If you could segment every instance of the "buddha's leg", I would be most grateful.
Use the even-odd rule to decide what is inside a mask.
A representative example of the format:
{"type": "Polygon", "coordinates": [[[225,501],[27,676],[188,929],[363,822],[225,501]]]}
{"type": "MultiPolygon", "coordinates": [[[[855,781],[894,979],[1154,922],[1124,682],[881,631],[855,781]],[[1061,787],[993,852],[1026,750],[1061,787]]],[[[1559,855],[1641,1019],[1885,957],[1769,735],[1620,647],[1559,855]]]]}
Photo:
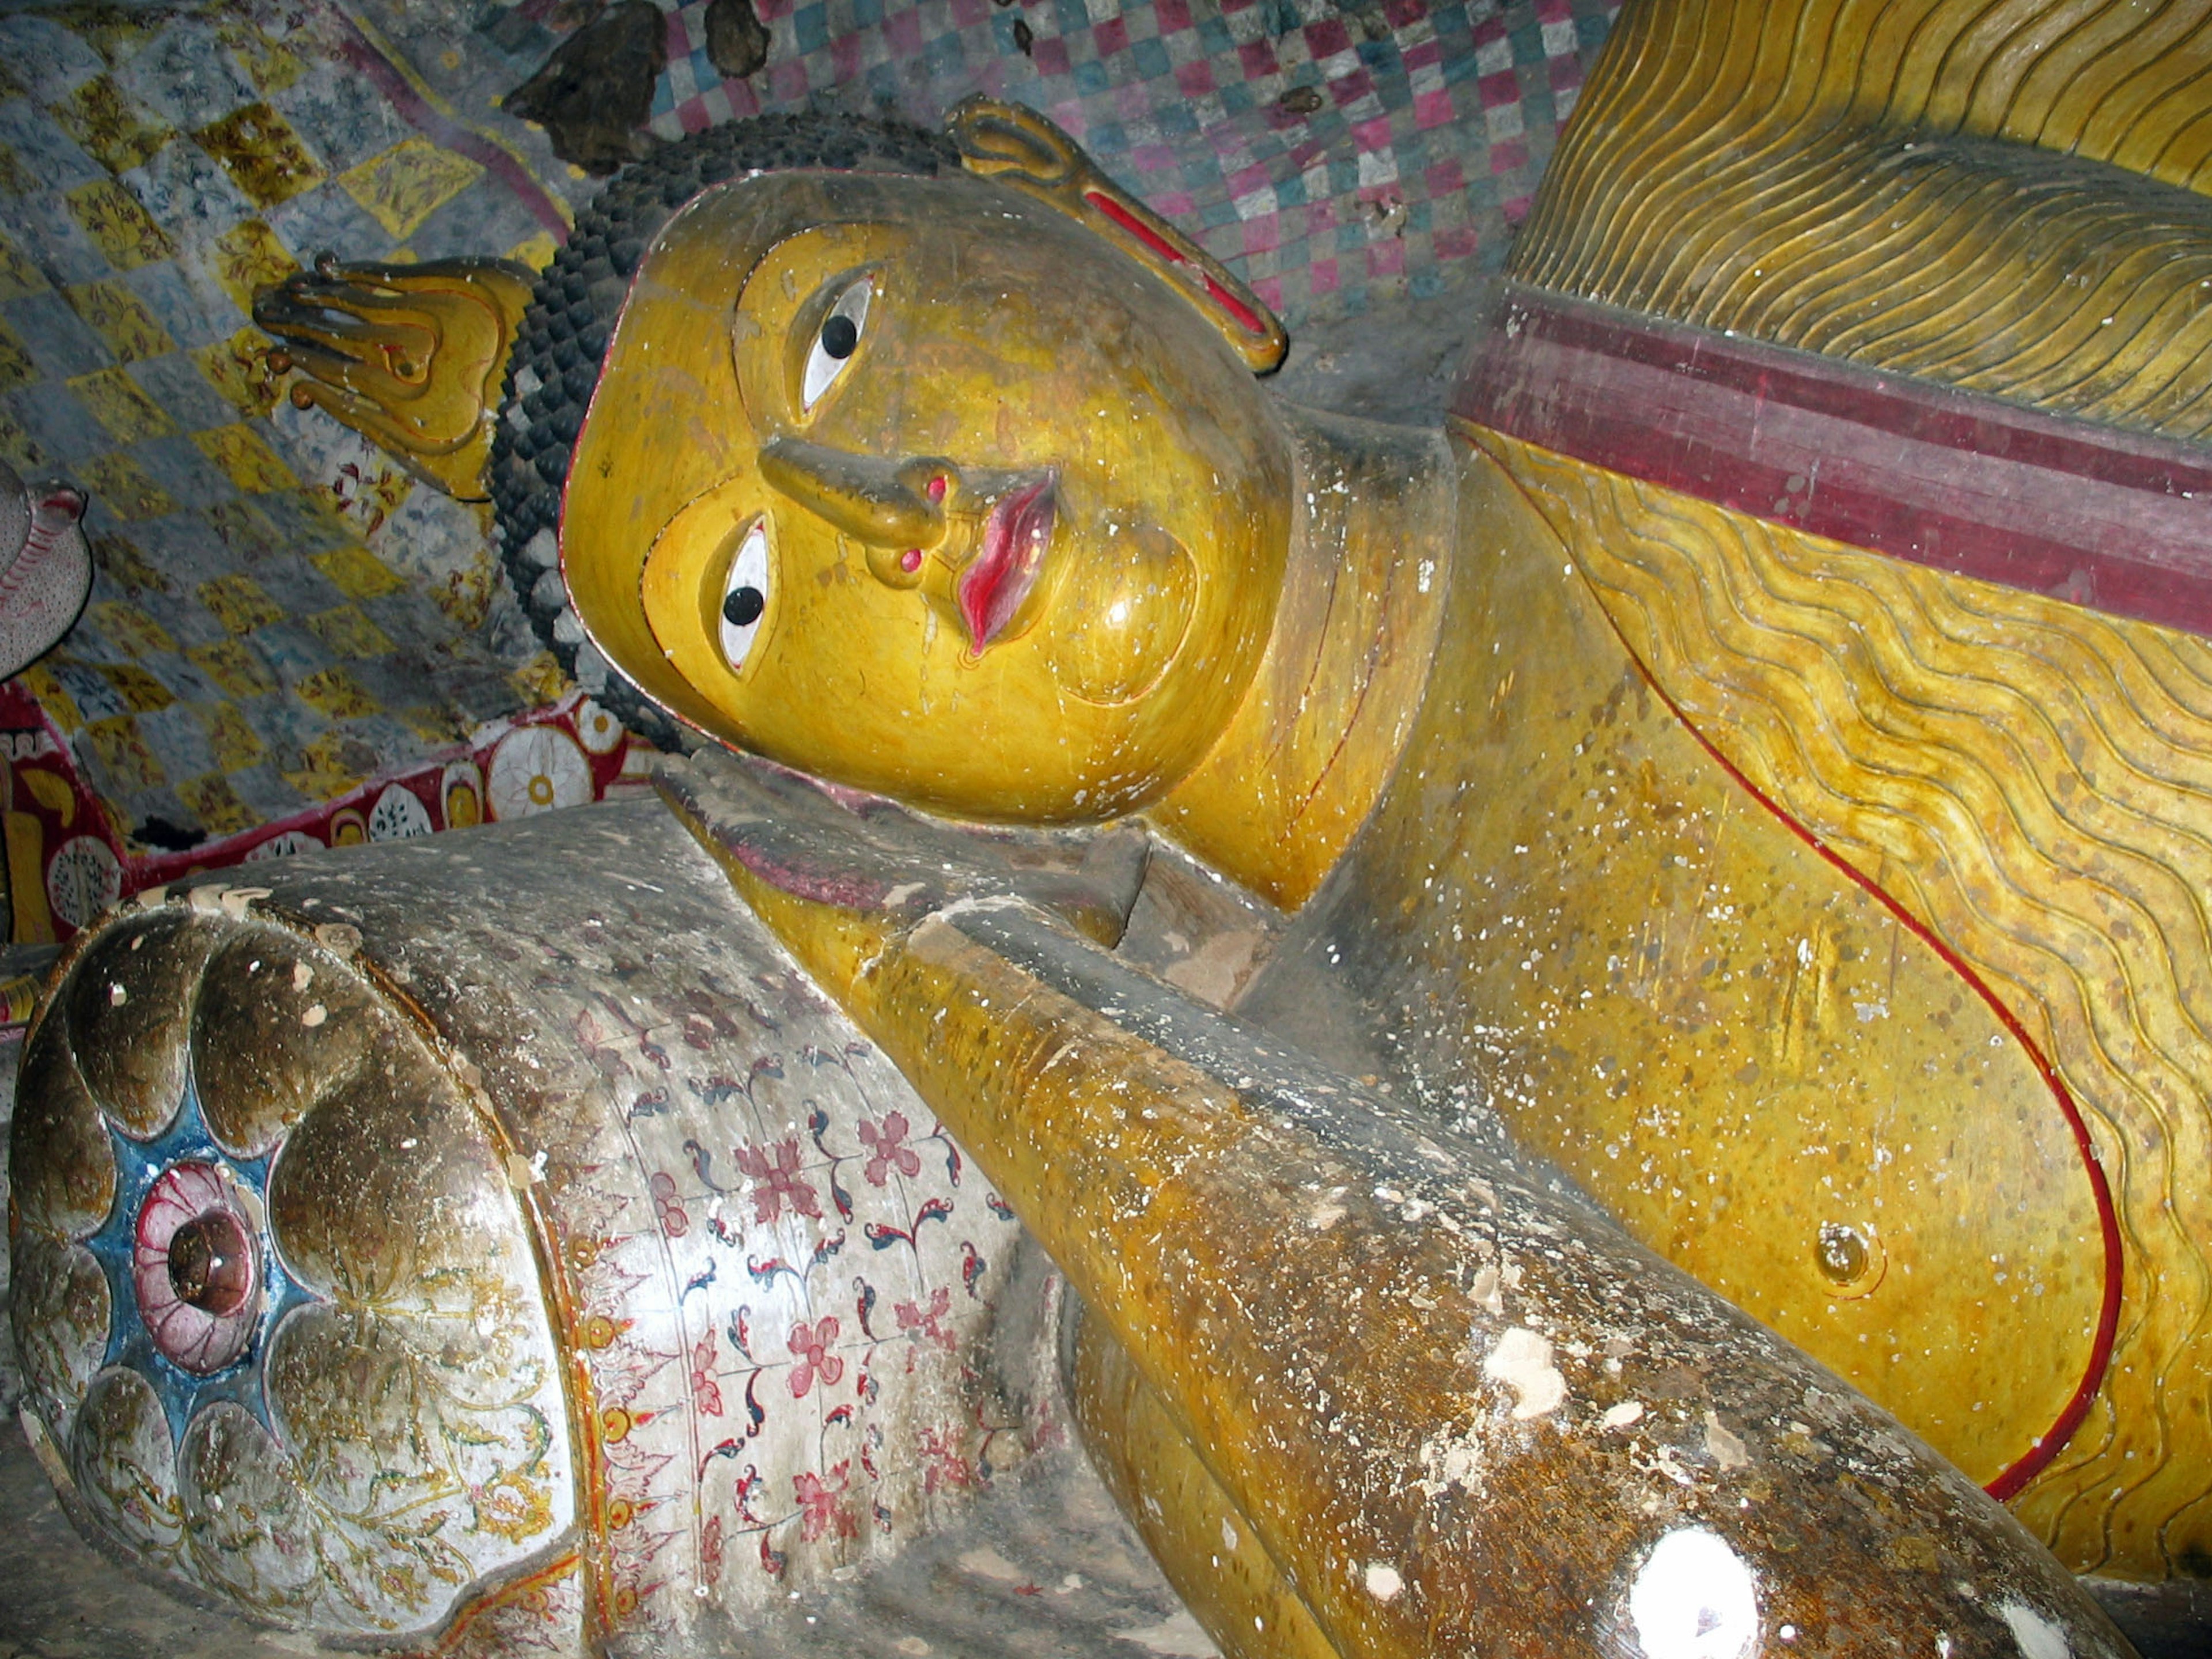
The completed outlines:
{"type": "Polygon", "coordinates": [[[1340,1651],[1322,1632],[1260,1542],[1256,1529],[1210,1474],[1158,1395],[1145,1384],[1127,1355],[1099,1322],[1077,1309],[1068,1382],[1075,1419],[1091,1462],[1191,1613],[1231,1659],[1340,1659],[1340,1651]]]}

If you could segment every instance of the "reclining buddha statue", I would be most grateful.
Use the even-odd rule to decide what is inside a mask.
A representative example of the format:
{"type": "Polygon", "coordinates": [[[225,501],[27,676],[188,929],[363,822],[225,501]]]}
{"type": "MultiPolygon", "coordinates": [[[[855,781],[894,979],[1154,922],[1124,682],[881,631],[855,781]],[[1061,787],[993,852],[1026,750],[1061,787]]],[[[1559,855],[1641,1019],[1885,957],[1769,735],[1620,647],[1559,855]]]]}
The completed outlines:
{"type": "MultiPolygon", "coordinates": [[[[1285,335],[1252,293],[1030,111],[976,100],[938,138],[816,120],[705,132],[618,178],[537,283],[498,264],[322,265],[258,307],[316,404],[494,512],[518,591],[594,693],[727,744],[664,771],[666,823],[578,859],[619,885],[706,854],[727,875],[661,967],[628,957],[675,898],[594,900],[487,981],[640,1078],[653,1025],[561,982],[611,963],[675,1007],[674,974],[721,951],[686,1018],[853,1022],[800,1045],[868,1079],[854,1125],[753,1076],[586,1113],[408,920],[434,902],[416,852],[194,891],[112,923],[75,957],[27,1051],[16,1232],[48,1253],[16,1315],[46,1346],[49,1461],[97,1526],[145,1553],[147,1500],[97,1495],[111,1443],[169,1448],[173,1571],[290,1622],[431,1639],[567,1571],[577,1643],[669,1640],[889,1528],[723,1417],[761,1333],[673,1243],[705,1224],[763,1285],[809,1294],[834,1232],[801,1168],[916,1173],[897,1154],[932,1117],[948,1207],[968,1162],[1066,1279],[1068,1407],[1100,1474],[1212,1640],[1246,1659],[1491,1652],[2104,1654],[2125,1649],[2069,1573],[2153,1580],[2212,1571],[2212,1417],[2207,1414],[2212,690],[2201,489],[2212,488],[2212,213],[2203,202],[2204,21],[2083,4],[2057,21],[1947,5],[1658,0],[1626,13],[1553,165],[1445,429],[1409,430],[1295,408],[1264,390],[1285,335]],[[219,1571],[261,1547],[208,1498],[262,1440],[373,1487],[368,1432],[339,1410],[343,1347],[284,1333],[434,1268],[395,1245],[348,1291],[345,1238],[282,1177],[343,1214],[347,1163],[481,1213],[498,1250],[451,1284],[473,1387],[504,1386],[501,1454],[477,1441],[434,1594],[257,1604],[219,1571]],[[1151,834],[1280,912],[1280,937],[1224,1012],[1114,955],[1151,834]],[[151,1345],[191,1332],[189,1408],[110,1378],[135,1340],[72,1310],[138,1297],[151,1345]],[[191,1081],[112,1054],[130,1021],[189,1032],[191,1081]],[[330,1082],[272,1088],[210,1012],[330,1082]],[[343,1066],[307,1036],[343,1006],[361,1022],[343,1066]],[[743,1186],[715,1168],[744,1100],[743,1186]],[[284,1135],[350,1149],[304,1165],[284,1135]]],[[[933,1403],[962,1389],[1033,1419],[1056,1385],[1015,1333],[1060,1317],[1012,1291],[1014,1245],[966,1236],[996,1308],[812,1434],[873,1436],[867,1468],[945,1457],[933,1403]]],[[[844,1370],[825,1300],[800,1316],[776,1388],[828,1401],[844,1370]]],[[[920,1332],[933,1295],[914,1208],[866,1224],[915,1254],[897,1328],[920,1332]]]]}

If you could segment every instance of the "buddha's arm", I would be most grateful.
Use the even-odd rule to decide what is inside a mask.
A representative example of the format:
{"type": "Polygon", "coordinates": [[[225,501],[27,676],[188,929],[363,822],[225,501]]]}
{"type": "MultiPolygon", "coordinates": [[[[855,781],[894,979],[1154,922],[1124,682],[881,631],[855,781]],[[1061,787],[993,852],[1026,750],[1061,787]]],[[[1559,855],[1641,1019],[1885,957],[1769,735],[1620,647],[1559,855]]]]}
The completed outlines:
{"type": "Polygon", "coordinates": [[[882,831],[864,848],[831,807],[763,797],[727,762],[671,777],[668,793],[762,916],[909,1077],[1058,1261],[1123,1358],[1093,1350],[1085,1387],[1094,1428],[1121,1425],[1123,1489],[1165,1494],[1152,1529],[1166,1543],[1208,1512],[1265,1550],[1225,1591],[1206,1557],[1171,1550],[1164,1565],[1217,1632],[1286,1589],[1312,1617],[1274,1647],[1238,1631],[1243,1651],[1416,1655],[1484,1650],[1609,1651],[1733,1626],[1841,1653],[1891,1651],[1896,1637],[1944,1632],[1954,1654],[2014,1652],[2017,1629],[2063,1629],[2076,1655],[2124,1650],[2065,1575],[1979,1492],[1832,1376],[1582,1206],[1480,1147],[1440,1139],[1395,1107],[1139,974],[1005,892],[958,896],[866,869],[882,831]]]}

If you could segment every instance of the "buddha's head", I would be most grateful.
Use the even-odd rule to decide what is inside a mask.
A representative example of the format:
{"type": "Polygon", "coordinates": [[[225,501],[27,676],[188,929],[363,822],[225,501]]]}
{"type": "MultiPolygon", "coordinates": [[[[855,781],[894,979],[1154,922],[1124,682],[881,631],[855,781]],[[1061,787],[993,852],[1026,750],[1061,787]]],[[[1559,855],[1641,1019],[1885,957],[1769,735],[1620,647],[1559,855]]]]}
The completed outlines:
{"type": "Polygon", "coordinates": [[[1103,180],[1064,135],[1027,111],[978,104],[954,118],[970,173],[937,179],[801,170],[760,174],[709,188],[670,222],[639,268],[571,460],[561,530],[563,568],[580,617],[605,656],[663,704],[715,737],[823,777],[967,817],[1059,821],[1105,818],[1156,801],[1202,758],[1235,712],[1268,641],[1291,522],[1288,440],[1253,375],[1280,358],[1280,330],[1223,270],[1103,180]]]}

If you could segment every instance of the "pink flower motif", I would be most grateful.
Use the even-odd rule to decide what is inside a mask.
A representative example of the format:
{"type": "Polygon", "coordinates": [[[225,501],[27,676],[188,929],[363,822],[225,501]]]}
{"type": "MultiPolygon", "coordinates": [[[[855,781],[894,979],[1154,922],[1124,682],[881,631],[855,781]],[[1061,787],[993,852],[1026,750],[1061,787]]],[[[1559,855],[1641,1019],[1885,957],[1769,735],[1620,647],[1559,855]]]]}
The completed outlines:
{"type": "MultiPolygon", "coordinates": [[[[956,1335],[940,1323],[950,1310],[950,1291],[941,1285],[933,1291],[927,1311],[915,1303],[895,1303],[894,1310],[901,1333],[914,1335],[917,1348],[922,1340],[933,1341],[948,1352],[956,1348],[956,1335]]],[[[909,1373],[914,1369],[915,1353],[909,1350],[908,1365],[909,1373]]]]}
{"type": "Polygon", "coordinates": [[[895,1110],[887,1115],[880,1125],[865,1119],[858,1124],[858,1136],[871,1151],[863,1172],[869,1183],[879,1187],[886,1185],[889,1171],[894,1167],[907,1178],[917,1176],[921,1167],[919,1156],[902,1143],[911,1127],[902,1114],[895,1110]]]}
{"type": "Polygon", "coordinates": [[[723,1412],[723,1404],[718,1383],[710,1369],[714,1358],[716,1343],[715,1332],[710,1328],[695,1348],[690,1363],[692,1390],[697,1410],[703,1415],[720,1416],[723,1412]]]}
{"type": "Polygon", "coordinates": [[[223,1173],[210,1163],[186,1160],[167,1169],[148,1191],[136,1219],[131,1272],[141,1315],[155,1345],[167,1358],[196,1375],[209,1376],[233,1362],[251,1341],[262,1312],[261,1273],[254,1227],[241,1210],[223,1173]]]}
{"type": "Polygon", "coordinates": [[[941,1489],[967,1489],[973,1485],[973,1474],[967,1458],[958,1451],[958,1431],[941,1432],[933,1429],[924,1429],[919,1439],[925,1461],[925,1493],[933,1493],[941,1489]]]}
{"type": "Polygon", "coordinates": [[[649,1189],[655,1205],[660,1226],[668,1237],[681,1237],[689,1229],[688,1215],[677,1195],[678,1189],[674,1179],[665,1172],[655,1172],[649,1180],[649,1189]]]}
{"type": "Polygon", "coordinates": [[[735,1159],[740,1170],[756,1183],[751,1193],[757,1224],[776,1220],[787,1202],[795,1215],[819,1219],[823,1213],[815,1188],[799,1177],[800,1151],[796,1136],[788,1136],[771,1146],[748,1144],[735,1149],[735,1159]]]}
{"type": "Polygon", "coordinates": [[[802,1320],[794,1326],[787,1336],[787,1346],[799,1361],[790,1376],[790,1388],[793,1399],[803,1398],[817,1378],[826,1389],[838,1382],[844,1370],[844,1359],[826,1352],[839,1333],[839,1321],[833,1316],[826,1317],[812,1327],[802,1320]]]}
{"type": "Polygon", "coordinates": [[[846,1495],[850,1460],[842,1461],[829,1470],[827,1480],[809,1471],[794,1475],[794,1489],[802,1510],[801,1541],[814,1542],[832,1535],[840,1539],[856,1537],[859,1520],[842,1499],[846,1495]]]}
{"type": "Polygon", "coordinates": [[[718,1514],[709,1519],[703,1532],[701,1553],[702,1568],[707,1577],[710,1579],[718,1575],[722,1563],[723,1544],[723,1517],[718,1514]]]}

